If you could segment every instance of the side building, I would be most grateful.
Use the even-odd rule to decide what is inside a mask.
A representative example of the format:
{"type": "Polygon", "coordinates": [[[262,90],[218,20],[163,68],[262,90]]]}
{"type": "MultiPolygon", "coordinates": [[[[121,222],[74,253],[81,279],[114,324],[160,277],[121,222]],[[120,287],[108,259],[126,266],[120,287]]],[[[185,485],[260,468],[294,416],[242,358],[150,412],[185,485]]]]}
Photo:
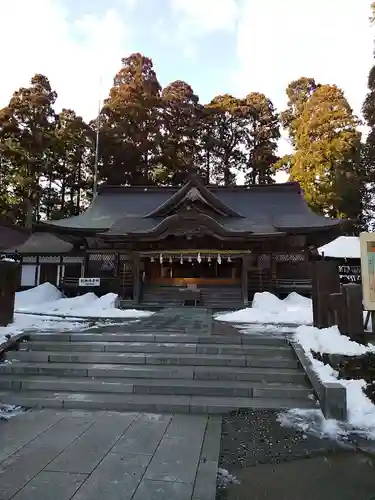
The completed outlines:
{"type": "Polygon", "coordinates": [[[308,294],[311,288],[310,262],[319,247],[328,243],[341,234],[345,221],[326,218],[311,211],[298,183],[248,186],[205,186],[197,176],[192,176],[181,188],[165,187],[123,187],[103,185],[89,208],[80,215],[64,219],[46,221],[37,225],[32,236],[18,248],[9,249],[22,255],[23,264],[31,267],[22,273],[24,286],[50,281],[60,287],[69,295],[85,292],[92,288],[79,286],[79,278],[98,278],[92,290],[98,293],[116,292],[131,305],[156,305],[162,303],[197,303],[211,307],[238,307],[248,304],[255,292],[265,290],[282,295],[294,290],[308,294]]]}

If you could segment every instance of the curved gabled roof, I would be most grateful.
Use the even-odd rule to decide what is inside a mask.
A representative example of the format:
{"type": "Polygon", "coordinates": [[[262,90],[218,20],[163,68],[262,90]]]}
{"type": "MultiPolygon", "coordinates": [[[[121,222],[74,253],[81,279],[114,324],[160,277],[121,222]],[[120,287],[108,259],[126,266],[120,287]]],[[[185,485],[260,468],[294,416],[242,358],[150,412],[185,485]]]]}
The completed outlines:
{"type": "Polygon", "coordinates": [[[58,232],[100,233],[104,236],[152,233],[167,218],[186,209],[186,205],[199,206],[207,211],[224,232],[235,233],[267,234],[285,232],[289,233],[310,232],[338,227],[344,223],[340,220],[331,219],[315,213],[309,208],[298,183],[245,186],[205,186],[194,177],[180,188],[166,187],[124,187],[102,186],[97,196],[88,209],[80,215],[55,221],[48,221],[43,225],[58,232]]]}

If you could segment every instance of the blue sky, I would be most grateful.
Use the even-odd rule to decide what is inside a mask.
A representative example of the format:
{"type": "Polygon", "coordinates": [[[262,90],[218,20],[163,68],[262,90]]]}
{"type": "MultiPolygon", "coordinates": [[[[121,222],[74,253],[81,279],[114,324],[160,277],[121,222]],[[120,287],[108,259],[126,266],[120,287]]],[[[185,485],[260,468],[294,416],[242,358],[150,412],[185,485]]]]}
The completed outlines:
{"type": "Polygon", "coordinates": [[[6,105],[12,92],[21,85],[27,85],[32,74],[39,72],[46,74],[59,95],[57,107],[71,107],[88,119],[95,117],[99,92],[99,79],[102,78],[102,97],[106,96],[114,74],[120,67],[120,59],[135,51],[139,51],[152,58],[161,85],[178,79],[186,80],[205,103],[217,94],[229,92],[240,97],[251,91],[265,92],[279,110],[286,104],[285,87],[292,80],[302,76],[315,77],[320,83],[335,83],[343,88],[349,101],[358,114],[365,95],[367,74],[372,64],[373,32],[368,21],[371,0],[247,0],[0,0],[0,18],[2,22],[2,37],[8,44],[0,52],[2,75],[0,82],[0,106],[6,105]]]}

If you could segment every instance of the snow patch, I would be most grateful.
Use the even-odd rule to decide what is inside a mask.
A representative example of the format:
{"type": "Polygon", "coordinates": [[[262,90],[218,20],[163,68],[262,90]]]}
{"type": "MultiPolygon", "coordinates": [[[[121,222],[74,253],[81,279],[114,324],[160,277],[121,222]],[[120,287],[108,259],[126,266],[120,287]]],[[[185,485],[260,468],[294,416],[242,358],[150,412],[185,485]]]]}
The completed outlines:
{"type": "Polygon", "coordinates": [[[353,236],[341,236],[333,241],[319,248],[318,251],[320,255],[324,255],[325,257],[340,258],[351,258],[360,259],[360,242],[359,237],[353,236]]]}
{"type": "Polygon", "coordinates": [[[40,285],[36,287],[20,292],[16,292],[15,301],[15,310],[28,309],[32,308],[34,306],[39,306],[46,303],[55,301],[62,298],[63,294],[52,284],[47,282],[40,285]]]}
{"type": "Polygon", "coordinates": [[[62,293],[53,285],[49,283],[45,283],[34,288],[16,293],[15,312],[21,312],[51,314],[60,314],[69,317],[77,317],[128,318],[136,318],[147,317],[155,313],[148,311],[142,311],[134,309],[127,309],[121,310],[116,307],[118,295],[113,293],[109,293],[101,297],[96,296],[94,293],[90,292],[83,295],[71,298],[64,298],[62,293]]]}
{"type": "Polygon", "coordinates": [[[216,320],[237,323],[289,324],[304,325],[312,324],[313,320],[312,304],[312,300],[302,296],[295,292],[290,293],[283,301],[273,294],[268,292],[255,293],[252,305],[251,307],[228,313],[220,314],[215,315],[216,320]]]}
{"type": "Polygon", "coordinates": [[[312,364],[312,367],[322,382],[338,382],[346,388],[348,417],[348,422],[341,422],[334,420],[326,420],[320,410],[307,410],[295,409],[289,410],[279,416],[279,421],[284,425],[297,427],[306,432],[310,432],[323,437],[340,440],[347,438],[352,432],[368,439],[375,439],[375,406],[362,390],[366,384],[365,380],[350,380],[338,379],[338,373],[330,366],[313,358],[312,350],[322,353],[349,355],[360,355],[369,352],[375,352],[375,346],[371,344],[364,346],[359,344],[340,334],[337,327],[319,329],[312,327],[302,326],[296,329],[295,340],[299,342],[312,364]]]}

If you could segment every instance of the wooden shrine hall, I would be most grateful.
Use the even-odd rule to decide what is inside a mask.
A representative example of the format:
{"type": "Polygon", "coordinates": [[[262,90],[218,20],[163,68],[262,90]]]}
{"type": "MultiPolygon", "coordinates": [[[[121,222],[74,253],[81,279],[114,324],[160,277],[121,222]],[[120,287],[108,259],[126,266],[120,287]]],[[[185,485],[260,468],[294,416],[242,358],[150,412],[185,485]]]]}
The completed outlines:
{"type": "Polygon", "coordinates": [[[79,286],[79,278],[97,278],[95,293],[115,292],[133,304],[156,305],[160,303],[179,304],[200,304],[210,307],[246,305],[256,291],[266,290],[280,294],[295,290],[308,294],[311,286],[309,263],[316,253],[316,249],[340,235],[345,221],[330,219],[310,210],[298,183],[245,186],[206,186],[197,176],[191,176],[182,187],[127,187],[103,185],[89,208],[78,216],[39,223],[34,230],[52,234],[72,247],[70,254],[82,257],[82,265],[76,266],[75,275],[59,272],[59,286],[68,293],[75,294],[89,291],[79,286]]]}

